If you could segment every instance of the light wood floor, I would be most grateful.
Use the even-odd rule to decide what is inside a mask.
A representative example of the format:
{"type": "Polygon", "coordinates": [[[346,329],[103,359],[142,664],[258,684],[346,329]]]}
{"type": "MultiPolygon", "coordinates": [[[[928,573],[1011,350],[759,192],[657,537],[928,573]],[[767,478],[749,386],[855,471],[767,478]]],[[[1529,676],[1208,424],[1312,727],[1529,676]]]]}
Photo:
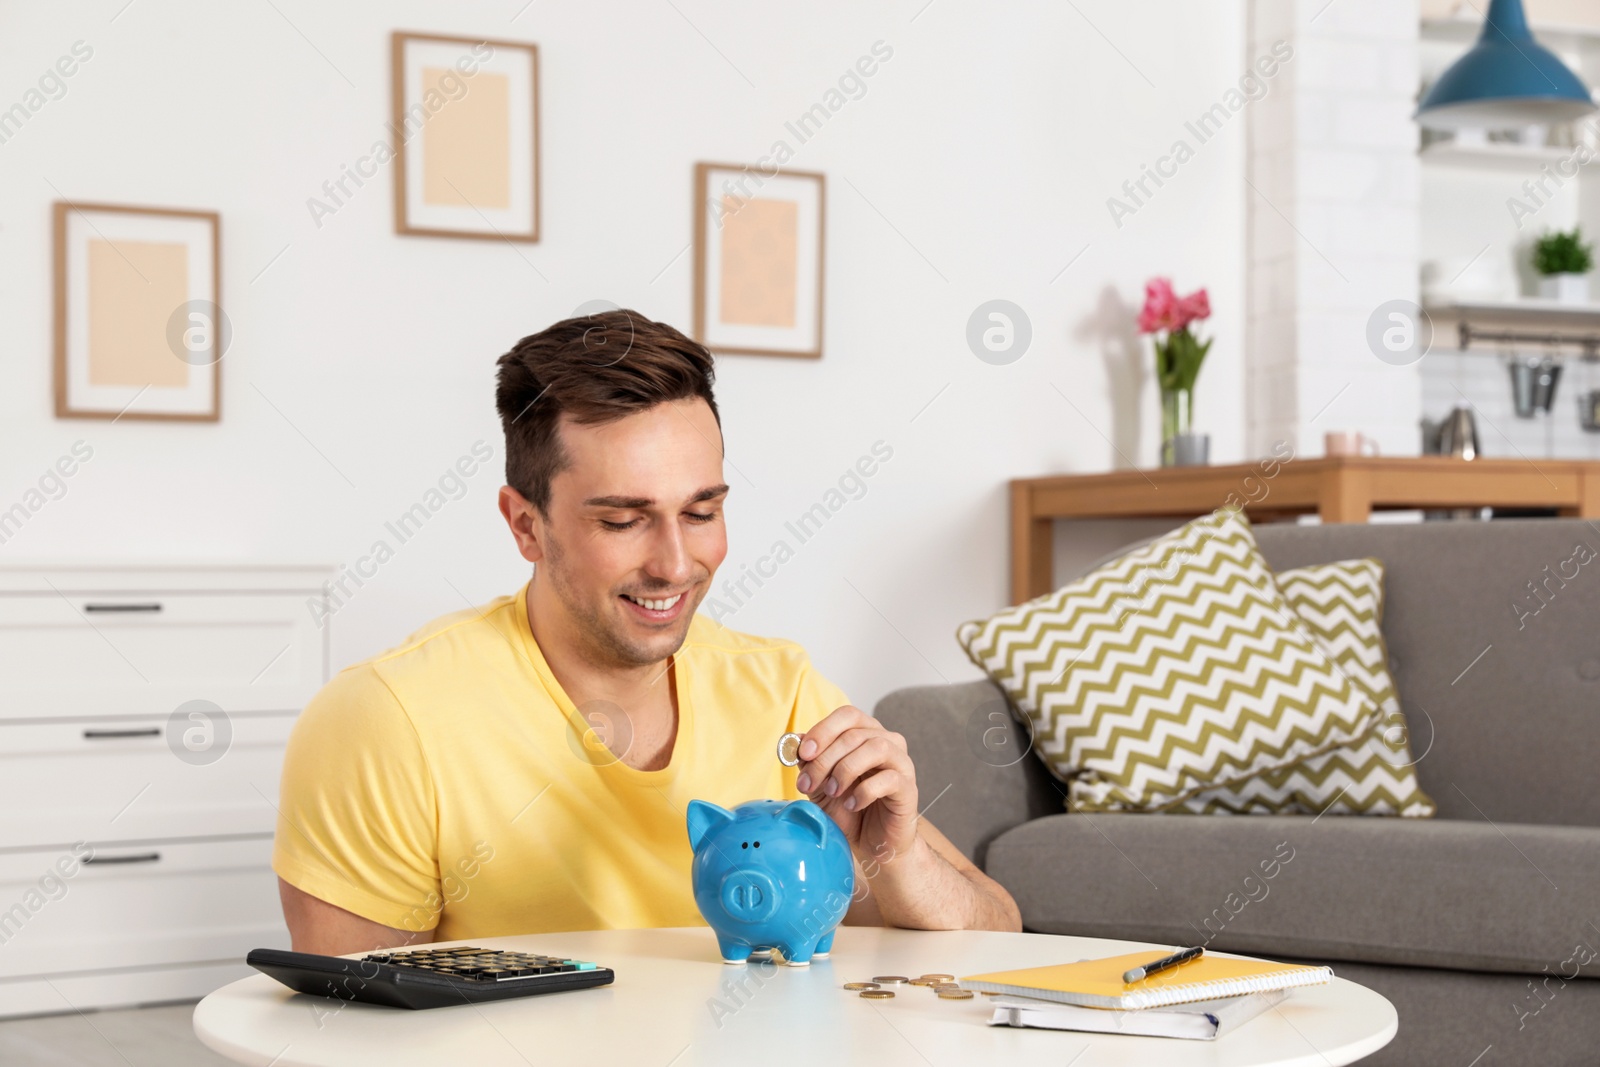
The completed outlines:
{"type": "Polygon", "coordinates": [[[191,1024],[194,1002],[149,1007],[0,1020],[0,1063],[10,1067],[224,1067],[230,1062],[203,1046],[194,1035],[191,1024]]]}

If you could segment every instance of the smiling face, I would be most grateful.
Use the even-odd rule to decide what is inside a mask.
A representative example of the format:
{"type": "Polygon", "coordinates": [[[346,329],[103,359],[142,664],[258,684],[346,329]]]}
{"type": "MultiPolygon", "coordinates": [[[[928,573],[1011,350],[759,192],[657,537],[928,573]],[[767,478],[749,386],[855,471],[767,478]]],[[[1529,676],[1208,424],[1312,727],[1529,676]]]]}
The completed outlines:
{"type": "Polygon", "coordinates": [[[728,549],[722,510],[728,487],[722,480],[722,440],[716,417],[699,397],[662,403],[614,422],[585,426],[562,417],[558,434],[568,463],[552,480],[548,519],[507,486],[500,502],[525,557],[538,565],[529,593],[531,614],[597,667],[635,668],[659,663],[681,647],[693,617],[728,549]]]}

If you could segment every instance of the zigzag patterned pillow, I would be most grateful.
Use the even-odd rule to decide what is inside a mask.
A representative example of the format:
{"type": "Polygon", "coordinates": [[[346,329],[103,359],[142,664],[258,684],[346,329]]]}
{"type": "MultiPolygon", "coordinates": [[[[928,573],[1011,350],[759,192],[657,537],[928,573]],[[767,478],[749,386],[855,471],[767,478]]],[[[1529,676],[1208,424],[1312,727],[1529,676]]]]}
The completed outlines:
{"type": "Polygon", "coordinates": [[[958,628],[957,637],[974,663],[987,672],[1032,724],[1036,749],[1055,775],[1069,783],[1069,803],[1075,811],[1144,810],[1170,805],[1207,787],[1232,784],[1348,744],[1366,733],[1376,719],[1376,706],[1343,675],[1288,604],[1256,547],[1248,522],[1238,511],[1219,509],[1051,593],[958,628]]]}
{"type": "Polygon", "coordinates": [[[1382,561],[1370,558],[1325,564],[1279,572],[1277,582],[1286,599],[1352,683],[1375,702],[1380,715],[1369,733],[1352,744],[1231,786],[1203,790],[1180,801],[1177,811],[1240,814],[1281,813],[1391,815],[1426,817],[1435,814],[1436,806],[1418,784],[1407,739],[1407,729],[1387,663],[1387,651],[1381,629],[1384,600],[1382,561]]]}

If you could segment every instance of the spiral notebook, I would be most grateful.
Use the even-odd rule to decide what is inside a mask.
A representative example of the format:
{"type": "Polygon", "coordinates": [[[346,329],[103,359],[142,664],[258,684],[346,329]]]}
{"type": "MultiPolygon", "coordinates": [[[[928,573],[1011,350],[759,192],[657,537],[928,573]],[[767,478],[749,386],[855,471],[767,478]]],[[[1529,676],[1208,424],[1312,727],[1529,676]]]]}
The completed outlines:
{"type": "Polygon", "coordinates": [[[1130,969],[1162,958],[1169,952],[1159,950],[1059,965],[973,975],[960,979],[960,986],[976,991],[1006,994],[1088,1007],[1134,1010],[1327,983],[1334,977],[1330,967],[1285,964],[1262,960],[1227,958],[1209,955],[1132,984],[1123,983],[1123,974],[1130,969]]]}

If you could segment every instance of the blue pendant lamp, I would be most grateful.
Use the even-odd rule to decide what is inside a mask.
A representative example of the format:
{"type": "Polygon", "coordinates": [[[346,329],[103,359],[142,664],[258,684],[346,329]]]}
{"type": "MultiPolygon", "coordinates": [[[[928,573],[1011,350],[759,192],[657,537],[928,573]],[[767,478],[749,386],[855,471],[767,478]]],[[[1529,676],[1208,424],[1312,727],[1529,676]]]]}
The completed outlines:
{"type": "Polygon", "coordinates": [[[1597,110],[1587,85],[1556,56],[1536,41],[1529,31],[1522,0],[1492,0],[1483,30],[1476,44],[1437,80],[1420,103],[1416,118],[1423,125],[1437,129],[1476,127],[1498,129],[1571,121],[1597,110]]]}

